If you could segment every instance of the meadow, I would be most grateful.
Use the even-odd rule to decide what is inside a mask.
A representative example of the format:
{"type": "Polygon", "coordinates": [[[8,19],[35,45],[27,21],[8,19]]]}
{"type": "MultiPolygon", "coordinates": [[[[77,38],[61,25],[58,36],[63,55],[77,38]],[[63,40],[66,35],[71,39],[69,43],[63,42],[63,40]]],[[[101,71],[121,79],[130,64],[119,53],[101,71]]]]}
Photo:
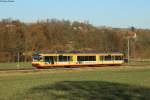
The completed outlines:
{"type": "Polygon", "coordinates": [[[150,100],[150,66],[142,67],[137,67],[113,66],[113,67],[91,68],[84,68],[64,69],[60,69],[38,70],[26,72],[0,72],[0,100],[11,100],[9,99],[16,100],[150,100]]]}
{"type": "Polygon", "coordinates": [[[10,63],[0,63],[0,70],[3,69],[21,69],[32,68],[31,62],[19,62],[19,67],[17,62],[12,62],[10,63]]]}

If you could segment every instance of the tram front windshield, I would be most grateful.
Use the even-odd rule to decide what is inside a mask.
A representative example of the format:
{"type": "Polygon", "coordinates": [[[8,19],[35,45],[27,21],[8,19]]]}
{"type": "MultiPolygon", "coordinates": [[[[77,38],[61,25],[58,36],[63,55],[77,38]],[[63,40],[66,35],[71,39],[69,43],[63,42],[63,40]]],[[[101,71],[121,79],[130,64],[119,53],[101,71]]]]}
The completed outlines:
{"type": "Polygon", "coordinates": [[[34,56],[32,58],[33,63],[34,62],[43,60],[42,59],[42,57],[38,55],[34,56]]]}

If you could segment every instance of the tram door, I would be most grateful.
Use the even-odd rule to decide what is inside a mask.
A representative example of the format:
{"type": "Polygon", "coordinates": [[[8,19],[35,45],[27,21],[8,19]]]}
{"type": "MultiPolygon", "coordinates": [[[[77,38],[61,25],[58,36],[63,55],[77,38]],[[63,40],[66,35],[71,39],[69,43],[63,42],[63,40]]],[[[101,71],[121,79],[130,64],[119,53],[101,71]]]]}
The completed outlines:
{"type": "Polygon", "coordinates": [[[48,58],[50,59],[50,63],[53,64],[54,64],[54,58],[55,57],[51,56],[48,58]]]}

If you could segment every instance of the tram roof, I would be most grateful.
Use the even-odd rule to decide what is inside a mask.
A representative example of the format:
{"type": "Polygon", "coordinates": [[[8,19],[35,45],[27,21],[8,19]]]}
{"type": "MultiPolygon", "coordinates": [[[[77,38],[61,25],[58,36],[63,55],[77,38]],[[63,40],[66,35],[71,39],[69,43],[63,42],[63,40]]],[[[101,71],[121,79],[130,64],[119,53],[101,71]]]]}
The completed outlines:
{"type": "Polygon", "coordinates": [[[61,52],[63,51],[59,52],[61,51],[49,52],[41,52],[37,51],[39,52],[33,52],[33,54],[124,54],[120,52],[94,52],[90,51],[80,52],[61,52]]]}

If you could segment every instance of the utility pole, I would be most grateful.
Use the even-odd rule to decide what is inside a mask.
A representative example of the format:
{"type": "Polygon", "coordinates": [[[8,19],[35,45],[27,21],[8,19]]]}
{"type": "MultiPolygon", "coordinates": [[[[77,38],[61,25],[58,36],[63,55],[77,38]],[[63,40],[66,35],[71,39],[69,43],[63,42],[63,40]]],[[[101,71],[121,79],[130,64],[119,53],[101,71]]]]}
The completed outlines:
{"type": "Polygon", "coordinates": [[[20,53],[18,51],[17,60],[18,64],[17,62],[17,67],[19,70],[20,64],[20,53]]]}
{"type": "Polygon", "coordinates": [[[131,39],[136,39],[137,35],[136,37],[136,33],[132,33],[133,35],[127,37],[128,41],[127,45],[128,43],[128,51],[127,49],[128,53],[128,65],[130,62],[130,39],[133,38],[131,39]]]}
{"type": "Polygon", "coordinates": [[[130,62],[130,38],[128,36],[128,65],[130,62]]]}

